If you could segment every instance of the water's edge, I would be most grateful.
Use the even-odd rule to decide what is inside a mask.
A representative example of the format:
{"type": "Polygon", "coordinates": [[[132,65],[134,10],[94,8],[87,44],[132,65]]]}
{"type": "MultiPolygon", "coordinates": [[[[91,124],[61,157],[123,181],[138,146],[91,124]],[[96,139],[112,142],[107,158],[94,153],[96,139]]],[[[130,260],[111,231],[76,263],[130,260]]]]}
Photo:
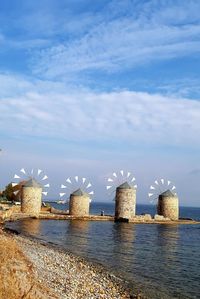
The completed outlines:
{"type": "MultiPolygon", "coordinates": [[[[95,266],[95,268],[102,272],[102,271],[106,273],[112,278],[116,280],[118,280],[119,284],[122,284],[124,288],[126,288],[130,294],[130,298],[137,298],[138,295],[140,299],[149,299],[151,298],[146,296],[148,295],[143,293],[139,288],[136,288],[136,283],[130,281],[125,279],[120,273],[115,273],[115,271],[110,269],[96,260],[78,255],[70,250],[64,249],[61,245],[53,243],[54,242],[45,241],[45,240],[38,237],[23,233],[13,228],[7,227],[5,225],[3,229],[6,233],[14,235],[18,235],[33,242],[37,244],[38,243],[43,245],[51,249],[53,249],[61,253],[72,256],[79,260],[79,261],[83,261],[87,263],[89,265],[95,266]]],[[[16,221],[17,223],[19,220],[16,221]]],[[[12,222],[13,224],[15,221],[12,222]]]]}
{"type": "MultiPolygon", "coordinates": [[[[15,230],[40,242],[52,245],[62,249],[62,252],[66,252],[83,259],[96,265],[101,265],[108,271],[129,284],[133,290],[142,290],[145,295],[149,298],[158,299],[196,299],[199,295],[199,289],[198,278],[200,274],[199,261],[200,231],[200,224],[191,225],[145,224],[119,223],[110,222],[71,220],[32,220],[30,219],[8,224],[6,226],[15,230]]],[[[200,219],[200,208],[184,208],[181,212],[181,216],[196,219],[200,219]]],[[[99,214],[99,210],[104,208],[105,213],[112,213],[113,209],[113,204],[102,206],[98,204],[94,204],[92,208],[92,213],[99,214]]],[[[141,213],[151,213],[147,206],[139,206],[141,213]]]]}

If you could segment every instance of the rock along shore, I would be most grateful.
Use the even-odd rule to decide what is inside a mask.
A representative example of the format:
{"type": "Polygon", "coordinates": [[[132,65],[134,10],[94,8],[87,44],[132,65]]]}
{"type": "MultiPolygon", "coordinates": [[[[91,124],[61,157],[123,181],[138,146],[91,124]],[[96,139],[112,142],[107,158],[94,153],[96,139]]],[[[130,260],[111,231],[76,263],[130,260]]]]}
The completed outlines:
{"type": "Polygon", "coordinates": [[[37,288],[38,293],[37,297],[29,295],[25,296],[15,296],[15,299],[22,298],[27,298],[36,299],[42,298],[77,299],[81,298],[90,299],[101,298],[108,299],[145,298],[138,294],[132,294],[127,283],[110,273],[102,267],[87,261],[70,253],[67,253],[57,247],[42,243],[37,240],[30,239],[24,236],[4,233],[0,233],[0,239],[3,237],[9,240],[9,242],[14,242],[22,253],[23,258],[27,260],[32,272],[29,273],[34,281],[34,287],[31,289],[37,288]]]}

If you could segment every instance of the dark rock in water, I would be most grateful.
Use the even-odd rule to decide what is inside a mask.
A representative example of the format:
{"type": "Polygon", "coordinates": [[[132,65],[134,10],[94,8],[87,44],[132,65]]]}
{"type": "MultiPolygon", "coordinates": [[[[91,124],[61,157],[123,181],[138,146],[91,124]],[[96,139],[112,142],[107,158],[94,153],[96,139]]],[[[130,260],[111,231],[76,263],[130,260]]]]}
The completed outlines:
{"type": "Polygon", "coordinates": [[[121,218],[121,217],[117,219],[115,219],[115,222],[123,222],[128,223],[129,221],[129,219],[125,218],[121,218]]]}

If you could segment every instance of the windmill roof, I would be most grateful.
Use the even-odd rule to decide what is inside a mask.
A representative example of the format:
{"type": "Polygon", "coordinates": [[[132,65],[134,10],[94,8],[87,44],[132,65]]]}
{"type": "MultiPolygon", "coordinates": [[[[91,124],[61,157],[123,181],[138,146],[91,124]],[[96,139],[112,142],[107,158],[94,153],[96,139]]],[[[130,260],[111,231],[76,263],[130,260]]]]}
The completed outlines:
{"type": "Polygon", "coordinates": [[[172,193],[169,189],[160,194],[160,196],[165,197],[174,197],[175,195],[176,194],[172,193]]]}
{"type": "Polygon", "coordinates": [[[124,183],[118,186],[117,189],[132,189],[132,187],[127,183],[129,182],[124,182],[124,183]]]}
{"type": "Polygon", "coordinates": [[[35,179],[32,178],[28,180],[28,182],[27,180],[23,186],[26,187],[43,188],[42,187],[35,179]]]}
{"type": "Polygon", "coordinates": [[[72,193],[72,195],[79,196],[87,195],[87,193],[83,191],[83,190],[79,188],[80,189],[78,189],[72,193]]]}

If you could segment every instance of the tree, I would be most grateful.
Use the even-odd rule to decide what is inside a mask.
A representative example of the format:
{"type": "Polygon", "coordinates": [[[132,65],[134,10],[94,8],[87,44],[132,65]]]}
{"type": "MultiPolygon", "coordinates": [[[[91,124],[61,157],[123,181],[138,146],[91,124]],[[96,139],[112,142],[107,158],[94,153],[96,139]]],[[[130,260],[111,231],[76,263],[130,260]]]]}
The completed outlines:
{"type": "Polygon", "coordinates": [[[20,183],[14,186],[12,186],[12,183],[10,183],[6,186],[4,192],[3,190],[2,195],[4,198],[5,196],[7,200],[12,201],[20,201],[21,199],[22,186],[24,185],[25,181],[20,181],[22,182],[18,182],[20,183]]]}
{"type": "Polygon", "coordinates": [[[5,188],[5,189],[2,194],[3,194],[3,197],[6,197],[7,200],[12,201],[13,201],[15,197],[14,192],[12,185],[12,183],[8,184],[5,188]]]}

